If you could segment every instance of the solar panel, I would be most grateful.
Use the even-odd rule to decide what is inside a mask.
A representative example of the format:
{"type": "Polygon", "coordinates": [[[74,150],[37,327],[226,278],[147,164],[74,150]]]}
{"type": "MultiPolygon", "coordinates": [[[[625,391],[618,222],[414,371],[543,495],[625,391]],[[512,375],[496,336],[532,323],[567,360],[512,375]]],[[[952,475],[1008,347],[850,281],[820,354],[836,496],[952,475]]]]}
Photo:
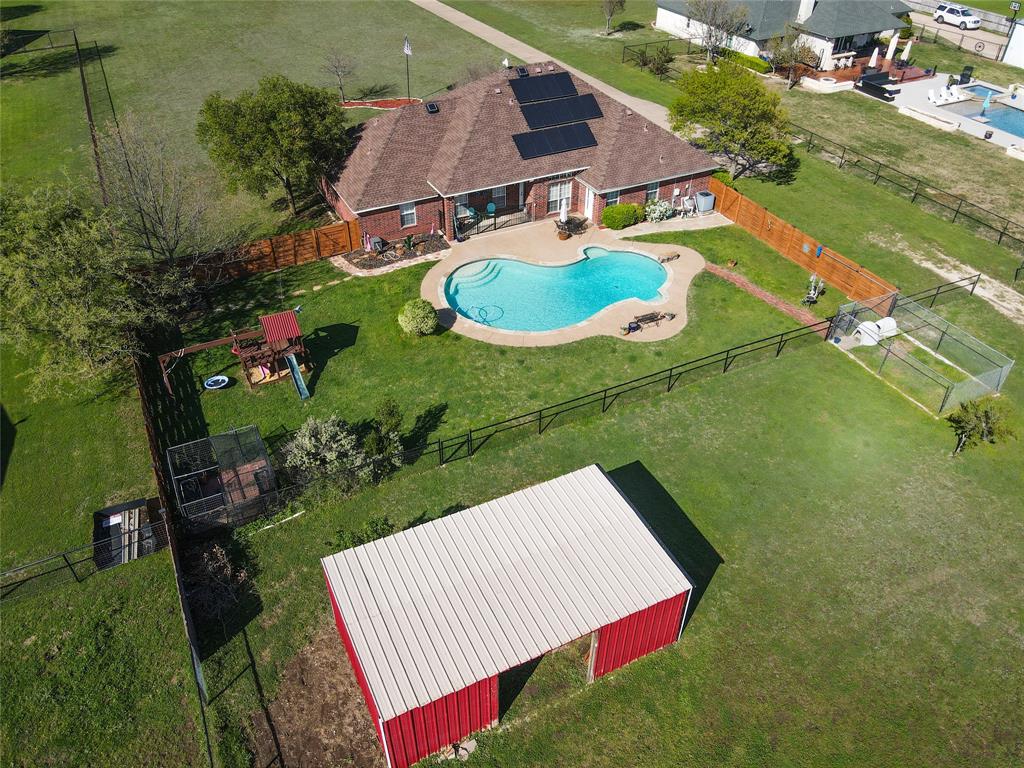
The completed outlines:
{"type": "Polygon", "coordinates": [[[522,159],[528,159],[555,154],[598,145],[588,124],[581,122],[512,135],[522,159]]]}
{"type": "Polygon", "coordinates": [[[523,104],[577,95],[577,91],[568,72],[559,72],[535,77],[520,78],[508,81],[518,102],[523,104]]]}
{"type": "Polygon", "coordinates": [[[604,116],[593,94],[585,94],[571,97],[524,104],[520,107],[530,129],[538,129],[602,117],[604,116]]]}

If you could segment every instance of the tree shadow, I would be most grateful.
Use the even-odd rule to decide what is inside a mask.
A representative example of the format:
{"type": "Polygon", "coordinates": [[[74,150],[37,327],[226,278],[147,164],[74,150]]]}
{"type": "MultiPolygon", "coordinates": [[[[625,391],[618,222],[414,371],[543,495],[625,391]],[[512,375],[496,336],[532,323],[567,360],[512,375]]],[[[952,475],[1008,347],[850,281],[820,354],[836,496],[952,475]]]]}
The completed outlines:
{"type": "Polygon", "coordinates": [[[498,720],[503,719],[515,701],[524,689],[542,661],[543,655],[499,674],[498,679],[498,697],[499,701],[498,714],[498,720]]]}
{"type": "Polygon", "coordinates": [[[639,460],[610,471],[608,475],[635,508],[648,527],[683,570],[693,585],[693,594],[687,609],[687,622],[692,618],[717,569],[724,561],[714,547],[703,535],[669,493],[639,460]]]}
{"type": "Polygon", "coordinates": [[[304,341],[312,366],[312,371],[307,381],[307,386],[311,395],[315,395],[317,385],[328,362],[335,356],[356,343],[359,329],[358,325],[346,323],[336,323],[327,326],[319,327],[305,337],[304,341]]]}
{"type": "Polygon", "coordinates": [[[643,25],[635,21],[629,20],[618,23],[613,29],[614,32],[629,32],[638,30],[643,28],[643,25]]]}
{"type": "Polygon", "coordinates": [[[44,6],[37,4],[22,4],[18,5],[0,5],[0,22],[5,23],[34,14],[42,10],[44,6]]]}
{"type": "Polygon", "coordinates": [[[764,174],[763,178],[778,185],[788,185],[794,182],[801,164],[800,158],[796,154],[792,152],[786,162],[781,164],[764,174]]]}
{"type": "Polygon", "coordinates": [[[16,423],[11,420],[5,407],[0,404],[0,488],[2,488],[4,482],[16,439],[17,425],[22,423],[27,419],[21,419],[16,423]]]}
{"type": "Polygon", "coordinates": [[[407,463],[411,464],[416,462],[426,449],[430,436],[438,430],[443,423],[448,407],[447,402],[431,405],[417,416],[412,427],[402,438],[402,443],[407,453],[407,463]]]}
{"type": "MultiPolygon", "coordinates": [[[[0,80],[15,78],[31,79],[56,76],[78,68],[78,57],[74,48],[63,48],[42,53],[23,53],[15,60],[8,59],[0,72],[0,80]]],[[[111,45],[104,45],[81,48],[81,57],[83,65],[114,53],[118,49],[111,45]]]]}
{"type": "Polygon", "coordinates": [[[460,503],[456,503],[446,507],[436,514],[426,511],[421,512],[404,526],[402,530],[409,530],[425,523],[440,519],[447,516],[467,509],[466,505],[460,503]]]}

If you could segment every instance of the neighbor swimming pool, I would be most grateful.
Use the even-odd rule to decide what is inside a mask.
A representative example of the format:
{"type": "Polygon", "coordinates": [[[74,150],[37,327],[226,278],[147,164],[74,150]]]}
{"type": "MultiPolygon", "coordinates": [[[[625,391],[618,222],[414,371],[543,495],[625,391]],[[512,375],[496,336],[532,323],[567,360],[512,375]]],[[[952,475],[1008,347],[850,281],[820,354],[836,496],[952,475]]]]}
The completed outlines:
{"type": "Polygon", "coordinates": [[[645,301],[657,299],[668,275],[665,267],[652,258],[631,251],[611,251],[593,245],[583,250],[583,259],[565,266],[542,266],[506,258],[496,258],[473,262],[459,267],[446,280],[443,292],[448,303],[459,315],[486,326],[511,331],[550,331],[580,323],[613,304],[630,298],[645,301]]]}
{"type": "Polygon", "coordinates": [[[989,96],[995,97],[1000,95],[1005,91],[987,86],[978,84],[964,87],[961,90],[966,90],[974,95],[983,99],[989,96]]]}
{"type": "MultiPolygon", "coordinates": [[[[999,129],[1020,137],[1024,137],[1024,110],[1014,107],[999,103],[992,103],[982,116],[988,121],[980,121],[985,126],[999,129]]],[[[947,111],[963,117],[973,119],[982,117],[981,105],[974,101],[955,103],[942,108],[947,111]]]]}

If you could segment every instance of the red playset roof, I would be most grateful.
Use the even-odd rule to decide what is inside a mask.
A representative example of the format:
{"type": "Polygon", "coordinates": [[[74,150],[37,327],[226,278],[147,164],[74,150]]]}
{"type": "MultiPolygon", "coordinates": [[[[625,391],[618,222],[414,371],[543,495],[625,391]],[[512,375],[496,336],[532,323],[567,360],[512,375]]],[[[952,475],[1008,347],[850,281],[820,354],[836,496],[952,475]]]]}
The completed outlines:
{"type": "Polygon", "coordinates": [[[297,339],[301,337],[302,333],[298,324],[296,314],[293,310],[289,310],[271,315],[260,317],[260,323],[267,343],[272,343],[276,341],[297,339]]]}

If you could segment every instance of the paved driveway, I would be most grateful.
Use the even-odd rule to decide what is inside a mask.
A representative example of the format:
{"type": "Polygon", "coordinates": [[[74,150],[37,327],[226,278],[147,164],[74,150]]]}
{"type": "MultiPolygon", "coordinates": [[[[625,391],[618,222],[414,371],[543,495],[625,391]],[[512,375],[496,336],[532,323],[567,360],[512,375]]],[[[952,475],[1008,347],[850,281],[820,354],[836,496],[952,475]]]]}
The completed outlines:
{"type": "MultiPolygon", "coordinates": [[[[998,60],[1003,47],[1007,41],[1006,37],[993,32],[981,29],[961,32],[958,28],[947,24],[940,25],[928,14],[914,12],[910,14],[914,23],[925,25],[926,29],[922,36],[926,40],[932,40],[937,29],[939,37],[948,41],[967,51],[972,52],[989,59],[998,60]]],[[[922,62],[925,66],[928,62],[922,62]]],[[[913,48],[911,54],[913,58],[913,48]]]]}

